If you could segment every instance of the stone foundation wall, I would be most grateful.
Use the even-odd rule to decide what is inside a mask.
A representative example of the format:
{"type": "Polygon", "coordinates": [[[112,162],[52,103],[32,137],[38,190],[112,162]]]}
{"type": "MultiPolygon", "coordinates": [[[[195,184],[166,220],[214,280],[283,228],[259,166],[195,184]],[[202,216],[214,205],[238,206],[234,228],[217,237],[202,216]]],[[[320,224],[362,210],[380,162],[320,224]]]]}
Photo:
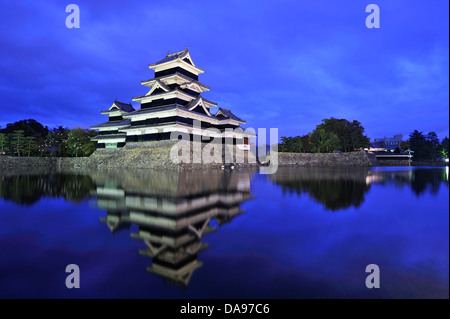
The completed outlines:
{"type": "Polygon", "coordinates": [[[278,153],[278,166],[290,166],[313,167],[368,167],[373,166],[372,162],[364,151],[360,151],[356,152],[336,153],[278,153]]]}
{"type": "Polygon", "coordinates": [[[236,146],[225,146],[219,145],[214,148],[211,144],[192,142],[184,142],[178,146],[179,151],[177,156],[174,146],[178,141],[169,140],[163,141],[128,143],[124,148],[118,149],[97,149],[90,157],[86,165],[90,167],[107,168],[121,167],[132,168],[143,168],[172,170],[185,169],[200,169],[219,168],[224,164],[225,148],[234,155],[230,156],[232,162],[241,167],[249,167],[256,166],[256,160],[252,153],[236,150],[236,146]],[[185,159],[181,158],[182,154],[186,154],[185,159]]]}
{"type": "Polygon", "coordinates": [[[0,156],[0,170],[7,170],[17,168],[46,168],[48,169],[65,167],[69,168],[85,166],[89,158],[87,157],[70,158],[46,157],[22,157],[4,156],[0,156]]]}
{"type": "Polygon", "coordinates": [[[41,166],[55,167],[57,164],[57,158],[52,158],[30,157],[20,157],[4,156],[0,156],[0,170],[6,170],[19,167],[43,167],[41,166]]]}
{"type": "Polygon", "coordinates": [[[379,164],[375,154],[373,153],[367,152],[366,154],[370,161],[372,162],[373,166],[379,166],[379,164]]]}
{"type": "Polygon", "coordinates": [[[106,168],[122,168],[120,167],[132,168],[168,169],[169,170],[179,168],[170,159],[170,150],[173,145],[174,141],[161,141],[157,142],[146,142],[128,143],[124,148],[114,149],[98,149],[91,155],[85,165],[89,167],[106,168]]]}
{"type": "MultiPolygon", "coordinates": [[[[202,160],[193,149],[197,145],[190,144],[190,154],[188,163],[178,163],[171,159],[171,149],[177,141],[156,141],[154,142],[130,143],[120,149],[98,149],[89,157],[67,158],[45,157],[18,157],[0,156],[0,169],[4,169],[20,167],[72,168],[84,167],[89,168],[138,168],[171,170],[220,168],[223,164],[220,157],[216,158],[216,163],[197,162],[202,160]]],[[[278,153],[278,166],[323,167],[369,167],[374,165],[364,150],[359,152],[337,153],[278,153]]],[[[256,157],[249,151],[241,151],[232,159],[237,167],[257,167],[256,157]]],[[[409,162],[396,160],[392,162],[383,161],[381,164],[379,160],[375,165],[409,166],[409,162]]],[[[218,150],[223,150],[223,146],[218,146],[218,150]]],[[[201,144],[202,149],[207,144],[201,144]]],[[[236,146],[233,150],[236,154],[236,146]]]]}
{"type": "MultiPolygon", "coordinates": [[[[16,167],[76,168],[80,167],[87,168],[131,168],[160,169],[168,170],[191,169],[201,169],[220,168],[223,164],[225,155],[225,147],[228,154],[232,154],[229,162],[235,163],[236,167],[253,167],[257,166],[256,157],[249,151],[237,150],[237,146],[227,146],[217,145],[214,149],[211,144],[206,150],[205,148],[208,144],[193,142],[188,142],[182,145],[183,150],[187,156],[185,161],[177,161],[179,158],[173,150],[174,145],[179,141],[168,140],[163,141],[128,143],[124,148],[114,149],[97,149],[90,157],[68,158],[44,157],[18,157],[0,156],[0,169],[4,169],[16,167]],[[206,151],[209,150],[209,157],[206,151]]],[[[179,155],[184,154],[179,151],[179,155]]]]}

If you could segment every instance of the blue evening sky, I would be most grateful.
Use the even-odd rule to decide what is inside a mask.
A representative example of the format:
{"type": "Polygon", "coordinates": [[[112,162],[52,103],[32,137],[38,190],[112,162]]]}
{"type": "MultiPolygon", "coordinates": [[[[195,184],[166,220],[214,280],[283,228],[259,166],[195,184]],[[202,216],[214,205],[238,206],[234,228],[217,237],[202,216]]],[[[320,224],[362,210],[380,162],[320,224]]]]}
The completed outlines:
{"type": "Polygon", "coordinates": [[[360,121],[371,138],[399,133],[407,135],[414,129],[426,132],[435,131],[441,139],[449,134],[449,1],[402,1],[398,0],[342,1],[325,0],[303,1],[85,1],[78,0],[60,1],[2,0],[0,7],[0,111],[0,125],[31,118],[51,127],[61,124],[70,128],[78,126],[85,128],[105,121],[106,117],[99,112],[108,108],[115,99],[125,102],[148,91],[139,81],[153,78],[153,71],[146,66],[163,58],[167,52],[183,50],[187,44],[195,64],[205,70],[199,80],[212,89],[203,96],[232,111],[247,122],[246,127],[278,127],[280,137],[308,134],[324,118],[334,117],[360,121]],[[378,30],[365,28],[366,6],[372,2],[380,6],[381,26],[378,30]],[[79,4],[81,14],[80,29],[66,29],[66,6],[71,3],[79,4]]]}

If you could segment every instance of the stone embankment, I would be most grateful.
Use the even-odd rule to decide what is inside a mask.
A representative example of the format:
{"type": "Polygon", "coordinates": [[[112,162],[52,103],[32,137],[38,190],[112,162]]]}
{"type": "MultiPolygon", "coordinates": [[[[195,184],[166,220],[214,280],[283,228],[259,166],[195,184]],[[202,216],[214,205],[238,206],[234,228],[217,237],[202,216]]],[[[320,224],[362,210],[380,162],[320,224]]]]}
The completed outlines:
{"type": "Polygon", "coordinates": [[[49,169],[65,167],[79,167],[85,164],[89,158],[87,157],[77,157],[73,158],[63,157],[20,157],[4,156],[0,156],[0,170],[6,170],[16,168],[47,168],[49,169]]]}
{"type": "Polygon", "coordinates": [[[374,165],[367,155],[367,153],[363,151],[357,151],[359,152],[336,153],[278,153],[278,166],[289,166],[312,167],[368,167],[374,165]]]}
{"type": "MultiPolygon", "coordinates": [[[[23,167],[69,168],[77,167],[96,168],[138,168],[171,170],[188,169],[198,169],[221,168],[224,155],[218,155],[217,159],[210,156],[214,152],[204,148],[207,144],[185,143],[178,153],[174,147],[177,141],[162,141],[134,143],[127,144],[124,148],[118,149],[98,149],[89,157],[68,158],[60,157],[20,157],[0,156],[0,169],[23,167]],[[184,151],[187,156],[185,161],[181,156],[184,151]],[[198,149],[203,150],[198,153],[198,149]]],[[[236,146],[231,146],[233,154],[232,161],[238,167],[253,167],[257,166],[256,158],[251,153],[236,149],[236,146]]],[[[219,145],[215,147],[224,154],[223,146],[219,145]]]]}
{"type": "MultiPolygon", "coordinates": [[[[76,168],[80,167],[93,168],[142,168],[171,170],[220,168],[222,164],[220,158],[210,163],[205,162],[205,152],[195,152],[193,143],[187,144],[190,148],[188,151],[190,162],[178,162],[174,160],[175,154],[172,149],[177,141],[158,141],[156,142],[148,142],[127,144],[123,149],[98,149],[89,157],[62,158],[54,157],[22,157],[0,156],[0,169],[5,170],[9,168],[31,167],[58,168],[76,168]],[[195,154],[202,153],[203,157],[199,158],[195,154]]],[[[364,151],[343,153],[278,153],[278,166],[283,167],[287,166],[308,167],[359,167],[382,166],[409,166],[408,161],[403,161],[382,162],[364,151]]],[[[237,167],[257,167],[257,161],[252,152],[235,152],[237,147],[233,146],[235,156],[233,161],[237,167]]],[[[202,148],[206,145],[202,144],[202,148]]]]}

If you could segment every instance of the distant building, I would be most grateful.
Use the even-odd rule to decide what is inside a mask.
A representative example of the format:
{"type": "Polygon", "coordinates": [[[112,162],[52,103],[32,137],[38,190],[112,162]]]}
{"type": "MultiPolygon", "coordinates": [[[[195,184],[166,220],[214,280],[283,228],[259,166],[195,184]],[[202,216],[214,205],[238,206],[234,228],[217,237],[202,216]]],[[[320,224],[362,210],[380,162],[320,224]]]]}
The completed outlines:
{"type": "Polygon", "coordinates": [[[386,166],[399,166],[410,165],[412,157],[411,152],[414,151],[408,150],[397,153],[392,152],[397,148],[401,150],[401,146],[403,135],[399,134],[393,137],[389,137],[377,138],[372,141],[369,148],[365,150],[372,154],[373,157],[374,155],[377,162],[376,166],[377,165],[386,166]]]}
{"type": "Polygon", "coordinates": [[[369,149],[365,149],[372,152],[381,152],[386,150],[385,145],[384,147],[384,142],[378,141],[380,142],[371,142],[370,145],[369,149]]]}
{"type": "Polygon", "coordinates": [[[387,151],[385,150],[393,151],[397,148],[401,149],[401,143],[404,135],[398,134],[393,137],[391,137],[375,138],[373,142],[371,142],[370,147],[370,151],[375,151],[373,152],[382,151],[387,151]]]}

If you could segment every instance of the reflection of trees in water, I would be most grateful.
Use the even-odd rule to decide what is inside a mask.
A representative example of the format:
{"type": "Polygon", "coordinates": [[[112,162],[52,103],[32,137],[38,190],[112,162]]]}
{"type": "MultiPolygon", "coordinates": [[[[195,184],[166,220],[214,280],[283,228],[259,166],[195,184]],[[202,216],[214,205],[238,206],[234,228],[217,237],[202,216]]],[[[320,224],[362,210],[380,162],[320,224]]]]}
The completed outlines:
{"type": "Polygon", "coordinates": [[[413,192],[418,196],[426,192],[433,194],[438,194],[441,184],[445,184],[448,185],[448,179],[446,169],[440,168],[417,168],[419,169],[403,170],[373,171],[369,173],[370,178],[378,184],[387,185],[394,185],[399,188],[404,187],[410,187],[413,192]]]}
{"type": "Polygon", "coordinates": [[[299,195],[305,193],[320,203],[324,204],[325,208],[333,211],[353,207],[359,207],[364,201],[365,194],[370,188],[371,184],[392,185],[399,187],[403,187],[408,186],[418,196],[426,192],[433,194],[437,194],[442,183],[448,185],[448,178],[446,169],[437,168],[398,170],[380,170],[360,169],[356,168],[348,169],[308,168],[279,168],[276,174],[268,176],[274,183],[281,186],[284,192],[295,193],[299,195]]]}
{"type": "Polygon", "coordinates": [[[324,204],[326,209],[334,211],[351,207],[359,207],[364,201],[364,194],[371,188],[366,183],[348,179],[338,180],[329,179],[307,180],[297,179],[299,180],[281,181],[276,182],[281,186],[284,192],[288,191],[292,193],[294,192],[300,195],[303,193],[307,194],[320,203],[324,204]]]}
{"type": "Polygon", "coordinates": [[[326,209],[334,211],[351,207],[359,207],[364,201],[364,195],[370,188],[370,184],[371,178],[367,179],[371,168],[363,167],[348,168],[286,167],[282,167],[274,174],[268,176],[274,183],[282,187],[283,192],[295,193],[298,195],[307,194],[316,201],[324,205],[326,209]]]}
{"type": "Polygon", "coordinates": [[[411,188],[416,195],[419,196],[427,191],[433,194],[437,194],[439,190],[442,182],[448,185],[448,179],[444,170],[436,169],[418,169],[414,171],[414,177],[411,182],[411,188]]]}
{"type": "Polygon", "coordinates": [[[8,176],[0,176],[0,198],[21,204],[30,205],[35,203],[41,198],[57,198],[62,197],[67,200],[79,202],[89,198],[90,191],[95,190],[95,184],[91,178],[87,175],[79,175],[58,173],[43,173],[41,174],[24,174],[8,176]]]}

